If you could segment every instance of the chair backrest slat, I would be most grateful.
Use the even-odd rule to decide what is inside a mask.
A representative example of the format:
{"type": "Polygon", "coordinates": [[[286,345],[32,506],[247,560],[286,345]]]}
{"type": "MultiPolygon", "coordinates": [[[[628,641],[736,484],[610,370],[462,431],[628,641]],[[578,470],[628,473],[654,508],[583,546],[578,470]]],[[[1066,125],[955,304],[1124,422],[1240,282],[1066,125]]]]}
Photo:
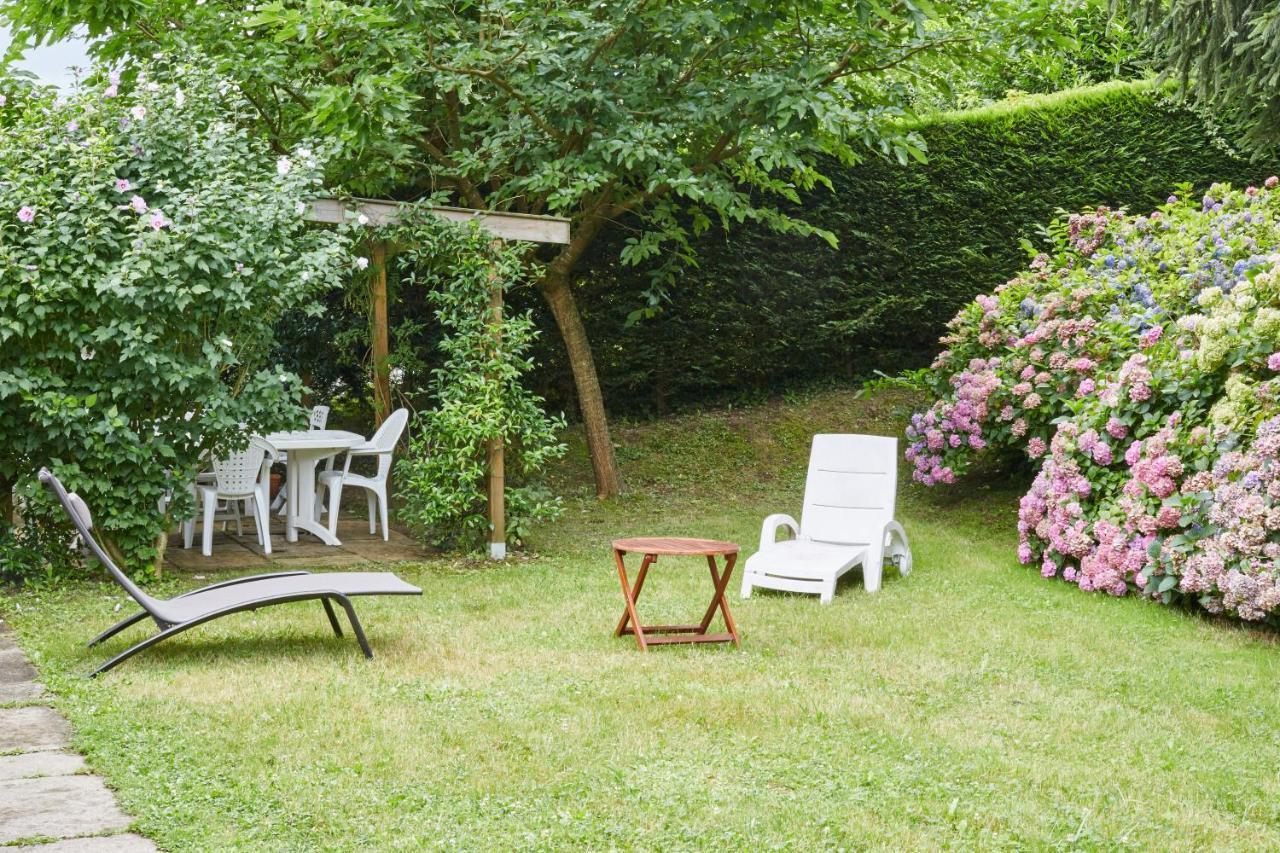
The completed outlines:
{"type": "Polygon", "coordinates": [[[212,467],[215,476],[218,493],[225,497],[252,495],[256,490],[263,466],[264,457],[269,453],[264,444],[258,441],[254,441],[245,449],[214,460],[212,467]]]}
{"type": "Polygon", "coordinates": [[[375,479],[384,479],[389,473],[392,460],[391,455],[399,441],[407,424],[409,413],[408,408],[401,408],[391,413],[371,439],[369,443],[379,455],[375,479]]]}
{"type": "Polygon", "coordinates": [[[319,405],[312,407],[309,420],[309,430],[322,430],[326,428],[327,422],[330,412],[330,406],[319,405]]]}
{"type": "Polygon", "coordinates": [[[819,434],[813,438],[801,524],[801,537],[817,541],[844,544],[868,544],[883,532],[884,525],[894,518],[897,481],[897,442],[896,438],[865,435],[819,434]]]}
{"type": "Polygon", "coordinates": [[[399,440],[407,424],[409,413],[408,408],[400,408],[391,413],[379,428],[369,442],[377,452],[384,453],[393,451],[399,440]]]}

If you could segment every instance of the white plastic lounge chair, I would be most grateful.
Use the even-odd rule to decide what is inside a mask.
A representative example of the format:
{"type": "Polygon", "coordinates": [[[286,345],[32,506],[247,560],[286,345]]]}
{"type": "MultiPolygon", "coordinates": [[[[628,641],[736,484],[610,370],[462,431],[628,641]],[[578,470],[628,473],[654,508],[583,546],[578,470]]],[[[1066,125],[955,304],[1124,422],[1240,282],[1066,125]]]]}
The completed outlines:
{"type": "Polygon", "coordinates": [[[112,560],[92,534],[92,519],[88,507],[78,495],[66,492],[62,483],[47,469],[42,469],[38,477],[58,498],[70,516],[85,546],[143,609],[103,632],[89,643],[90,648],[150,616],[161,630],[123,651],[90,673],[90,678],[111,669],[135,654],[183,631],[225,615],[283,603],[317,599],[322,602],[331,627],[337,637],[343,635],[331,603],[336,603],[344,609],[363,652],[368,659],[374,657],[350,599],[359,595],[420,595],[422,590],[389,573],[370,572],[312,573],[292,571],[238,578],[210,585],[167,600],[155,599],[143,592],[112,560]]]}
{"type": "MultiPolygon", "coordinates": [[[[212,555],[212,537],[218,501],[226,501],[229,508],[233,509],[238,533],[242,533],[237,504],[243,501],[247,511],[252,508],[260,544],[267,555],[271,554],[269,515],[270,468],[277,456],[276,451],[263,440],[254,438],[246,449],[213,462],[213,482],[199,482],[193,487],[197,505],[202,514],[202,554],[207,557],[212,555]]],[[[193,518],[186,521],[183,528],[184,548],[191,548],[195,523],[193,518]]]]}
{"type": "Polygon", "coordinates": [[[895,563],[903,577],[911,571],[911,554],[906,533],[894,519],[897,481],[897,440],[889,437],[829,434],[814,436],[808,471],[801,524],[786,514],[772,514],[763,521],[759,551],[746,561],[742,585],[742,598],[749,598],[754,587],[818,594],[822,603],[831,602],[839,576],[861,564],[866,591],[879,590],[885,561],[895,563]],[[776,542],[778,528],[788,528],[794,538],[776,542]]]}
{"type": "Polygon", "coordinates": [[[322,505],[324,490],[328,488],[329,533],[336,537],[341,495],[344,487],[352,486],[365,489],[368,507],[370,535],[377,533],[376,520],[380,519],[383,539],[389,540],[388,519],[387,484],[394,450],[406,426],[409,416],[408,409],[402,408],[392,413],[367,443],[353,447],[348,451],[342,471],[325,471],[319,477],[320,487],[316,503],[317,509],[322,505]],[[352,459],[361,456],[377,456],[377,471],[372,477],[349,473],[352,459]]]}

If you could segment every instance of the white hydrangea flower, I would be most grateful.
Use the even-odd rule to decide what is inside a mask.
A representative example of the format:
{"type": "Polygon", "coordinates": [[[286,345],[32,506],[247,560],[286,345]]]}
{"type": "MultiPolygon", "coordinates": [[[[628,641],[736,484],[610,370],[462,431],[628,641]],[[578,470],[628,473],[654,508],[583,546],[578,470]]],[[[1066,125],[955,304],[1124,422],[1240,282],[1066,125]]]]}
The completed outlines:
{"type": "Polygon", "coordinates": [[[181,108],[185,103],[185,94],[180,88],[175,91],[174,102],[177,108],[181,108]]]}
{"type": "Polygon", "coordinates": [[[356,258],[356,265],[358,269],[363,270],[367,269],[369,262],[368,258],[362,256],[356,258]]]}
{"type": "Polygon", "coordinates": [[[146,117],[147,111],[145,107],[141,105],[133,106],[130,111],[134,119],[140,121],[146,117]]]}
{"type": "Polygon", "coordinates": [[[367,225],[369,222],[368,216],[363,213],[360,213],[357,218],[356,221],[358,225],[363,226],[367,225]]]}
{"type": "Polygon", "coordinates": [[[280,176],[285,176],[292,170],[292,161],[287,157],[282,156],[277,160],[276,169],[280,176]]]}

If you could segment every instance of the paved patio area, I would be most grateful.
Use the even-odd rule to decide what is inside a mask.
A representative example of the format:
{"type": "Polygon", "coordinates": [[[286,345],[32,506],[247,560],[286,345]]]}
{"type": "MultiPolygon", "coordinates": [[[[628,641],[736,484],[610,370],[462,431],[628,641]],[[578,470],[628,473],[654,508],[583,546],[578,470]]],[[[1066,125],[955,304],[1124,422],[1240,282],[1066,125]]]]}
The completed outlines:
{"type": "Polygon", "coordinates": [[[183,549],[181,534],[170,535],[165,555],[165,567],[186,572],[211,571],[302,566],[331,567],[357,567],[416,560],[434,553],[392,526],[389,541],[383,541],[381,534],[369,535],[367,519],[358,517],[344,518],[339,522],[338,535],[341,546],[327,546],[308,533],[299,533],[299,542],[285,542],[283,519],[275,516],[272,520],[272,554],[266,556],[258,543],[253,522],[247,518],[243,523],[243,535],[237,535],[234,524],[229,524],[227,532],[215,530],[211,557],[201,555],[199,526],[191,550],[183,549]]]}
{"type": "Polygon", "coordinates": [[[70,726],[56,710],[43,703],[44,690],[25,655],[13,641],[7,625],[0,620],[0,845],[25,842],[24,846],[0,848],[6,851],[22,851],[102,853],[143,853],[157,850],[152,842],[136,834],[122,833],[131,823],[99,776],[87,773],[84,759],[69,748],[70,726]]]}

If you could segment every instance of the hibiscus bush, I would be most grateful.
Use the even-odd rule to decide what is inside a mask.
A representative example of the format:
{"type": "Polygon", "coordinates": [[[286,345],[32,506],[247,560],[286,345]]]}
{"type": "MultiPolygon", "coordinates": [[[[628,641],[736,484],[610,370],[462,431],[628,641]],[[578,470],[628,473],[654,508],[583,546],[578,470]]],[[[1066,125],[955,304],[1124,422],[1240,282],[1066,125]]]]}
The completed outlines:
{"type": "Polygon", "coordinates": [[[1155,211],[1137,216],[1101,208],[1063,218],[1050,227],[1051,250],[1036,255],[1027,271],[960,310],[929,375],[935,402],[910,420],[907,455],[917,482],[950,485],[980,460],[993,465],[1029,460],[1036,479],[1019,504],[1019,558],[1044,574],[1115,595],[1137,593],[1166,603],[1185,602],[1250,621],[1280,618],[1280,193],[1275,176],[1241,191],[1215,184],[1202,199],[1185,199],[1185,187],[1155,211]]]}
{"type": "Polygon", "coordinates": [[[136,570],[157,560],[167,527],[188,508],[185,489],[205,453],[235,449],[251,434],[295,422],[300,381],[267,363],[273,323],[287,309],[309,305],[319,291],[337,284],[350,261],[343,235],[306,225],[303,213],[320,184],[320,157],[303,147],[282,157],[240,129],[249,107],[227,86],[199,68],[158,66],[90,77],[67,96],[37,88],[8,87],[0,146],[0,436],[0,503],[16,492],[24,526],[11,528],[7,511],[0,516],[0,556],[9,577],[33,571],[32,544],[48,559],[66,558],[65,541],[50,524],[61,516],[33,485],[35,472],[45,464],[88,501],[107,546],[136,570]]]}

